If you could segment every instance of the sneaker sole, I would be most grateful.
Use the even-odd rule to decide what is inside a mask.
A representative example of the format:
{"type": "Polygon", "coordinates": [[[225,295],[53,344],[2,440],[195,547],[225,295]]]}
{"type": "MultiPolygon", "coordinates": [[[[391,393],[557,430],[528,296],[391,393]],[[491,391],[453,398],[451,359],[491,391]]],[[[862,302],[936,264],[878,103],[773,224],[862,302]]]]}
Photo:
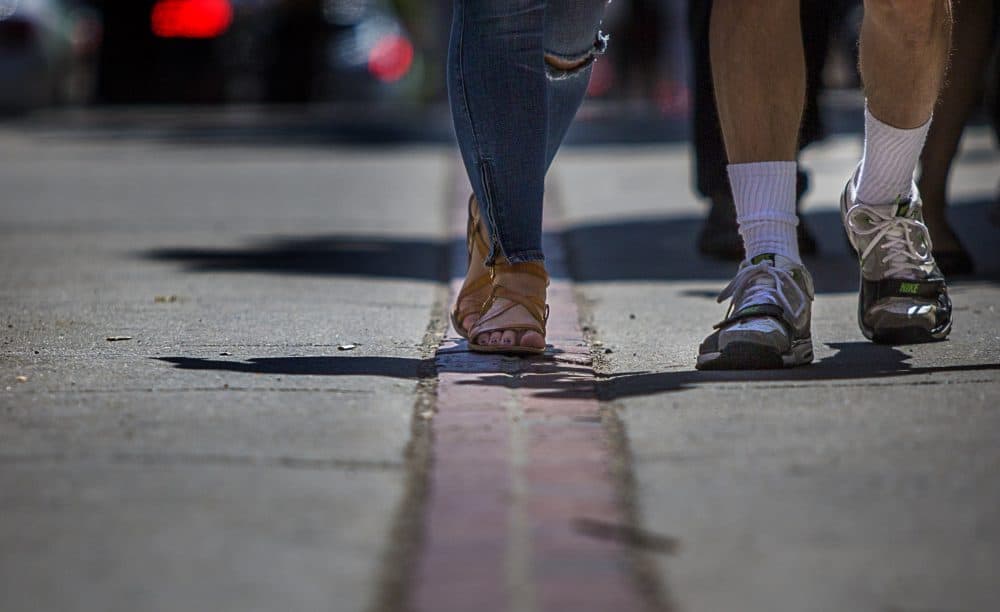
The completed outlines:
{"type": "Polygon", "coordinates": [[[867,326],[863,323],[862,314],[859,304],[858,323],[864,336],[871,341],[878,344],[893,345],[901,345],[937,342],[945,340],[950,333],[952,326],[952,319],[948,321],[944,327],[938,330],[931,330],[921,327],[901,327],[878,330],[867,326]]]}
{"type": "Polygon", "coordinates": [[[700,354],[695,365],[698,370],[739,370],[762,369],[778,369],[805,365],[813,361],[813,351],[811,338],[794,342],[789,352],[781,353],[772,347],[748,342],[731,342],[722,351],[700,354]]]}

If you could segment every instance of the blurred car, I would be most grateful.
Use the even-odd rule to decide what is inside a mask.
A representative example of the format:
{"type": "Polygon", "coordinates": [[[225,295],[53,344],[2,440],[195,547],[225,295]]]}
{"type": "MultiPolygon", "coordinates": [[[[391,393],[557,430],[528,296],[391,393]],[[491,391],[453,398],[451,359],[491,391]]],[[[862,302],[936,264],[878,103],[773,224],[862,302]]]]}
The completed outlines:
{"type": "Polygon", "coordinates": [[[379,100],[407,98],[417,89],[419,59],[403,23],[387,0],[131,0],[127,2],[104,0],[97,4],[103,10],[104,30],[100,67],[100,99],[109,102],[299,102],[333,100],[379,100]]]}
{"type": "Polygon", "coordinates": [[[95,13],[82,4],[68,0],[6,0],[0,3],[0,108],[7,110],[24,110],[57,102],[69,101],[82,102],[89,98],[94,69],[95,53],[100,39],[100,24],[95,13]]]}
{"type": "Polygon", "coordinates": [[[276,24],[273,37],[277,53],[271,58],[270,71],[266,79],[269,100],[292,101],[301,99],[370,101],[405,97],[414,91],[413,82],[419,78],[416,53],[412,41],[399,17],[387,0],[322,0],[313,2],[299,2],[297,8],[276,24]],[[310,45],[303,45],[299,39],[304,31],[310,33],[310,45]]]}
{"type": "Polygon", "coordinates": [[[94,0],[94,6],[100,11],[104,30],[100,54],[98,77],[98,101],[113,103],[174,102],[219,102],[225,99],[225,77],[220,64],[221,50],[219,41],[231,28],[232,13],[228,0],[197,0],[190,2],[179,0],[94,0]]]}

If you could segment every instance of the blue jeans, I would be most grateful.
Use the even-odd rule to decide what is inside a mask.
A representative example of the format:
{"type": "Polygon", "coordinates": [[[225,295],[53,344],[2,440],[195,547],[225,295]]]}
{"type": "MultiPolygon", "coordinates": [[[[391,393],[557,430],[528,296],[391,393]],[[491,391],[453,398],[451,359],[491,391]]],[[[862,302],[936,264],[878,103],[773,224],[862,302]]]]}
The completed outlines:
{"type": "Polygon", "coordinates": [[[511,263],[544,260],[541,243],[542,206],[545,175],[587,90],[593,59],[604,50],[607,40],[598,29],[608,0],[455,0],[448,61],[448,88],[455,129],[463,160],[491,238],[491,250],[487,262],[504,255],[511,263]]]}

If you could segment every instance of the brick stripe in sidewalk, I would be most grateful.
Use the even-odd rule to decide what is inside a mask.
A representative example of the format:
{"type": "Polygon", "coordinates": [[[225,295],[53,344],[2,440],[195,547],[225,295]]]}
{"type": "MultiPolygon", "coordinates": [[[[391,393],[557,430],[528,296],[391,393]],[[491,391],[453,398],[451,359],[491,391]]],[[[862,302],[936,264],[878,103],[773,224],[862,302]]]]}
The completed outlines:
{"type": "MultiPolygon", "coordinates": [[[[612,475],[614,452],[601,418],[589,349],[584,338],[556,227],[546,227],[546,263],[553,280],[547,297],[553,314],[548,325],[547,340],[551,346],[544,357],[527,359],[470,353],[452,329],[437,351],[438,387],[437,412],[432,421],[433,451],[422,549],[413,575],[412,608],[421,612],[564,611],[641,611],[654,607],[641,593],[629,556],[621,540],[599,538],[580,525],[626,526],[627,522],[612,475]]],[[[465,273],[464,240],[458,239],[453,250],[452,301],[465,273]]],[[[453,236],[463,237],[465,229],[465,196],[455,198],[453,236]]],[[[456,192],[467,194],[467,186],[456,192]]]]}

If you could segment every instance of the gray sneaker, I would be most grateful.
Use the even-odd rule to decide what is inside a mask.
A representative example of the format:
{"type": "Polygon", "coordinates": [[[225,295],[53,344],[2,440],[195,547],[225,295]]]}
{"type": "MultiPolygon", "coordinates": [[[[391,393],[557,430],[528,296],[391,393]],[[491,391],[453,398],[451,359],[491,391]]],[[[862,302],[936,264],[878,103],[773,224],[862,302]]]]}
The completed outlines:
{"type": "Polygon", "coordinates": [[[743,261],[736,276],[719,295],[718,302],[732,298],[726,318],[715,326],[716,331],[707,337],[700,346],[696,367],[701,370],[714,369],[756,369],[789,367],[811,363],[813,355],[810,329],[811,319],[811,305],[814,294],[812,278],[802,265],[780,255],[767,254],[743,261]]]}
{"type": "Polygon", "coordinates": [[[948,336],[952,326],[952,305],[943,276],[933,258],[931,241],[921,213],[921,201],[915,183],[912,188],[912,199],[887,206],[872,206],[858,201],[855,197],[857,170],[843,192],[841,203],[842,220],[850,243],[859,256],[861,272],[858,314],[859,325],[865,337],[877,343],[902,344],[942,340],[948,336]]]}

